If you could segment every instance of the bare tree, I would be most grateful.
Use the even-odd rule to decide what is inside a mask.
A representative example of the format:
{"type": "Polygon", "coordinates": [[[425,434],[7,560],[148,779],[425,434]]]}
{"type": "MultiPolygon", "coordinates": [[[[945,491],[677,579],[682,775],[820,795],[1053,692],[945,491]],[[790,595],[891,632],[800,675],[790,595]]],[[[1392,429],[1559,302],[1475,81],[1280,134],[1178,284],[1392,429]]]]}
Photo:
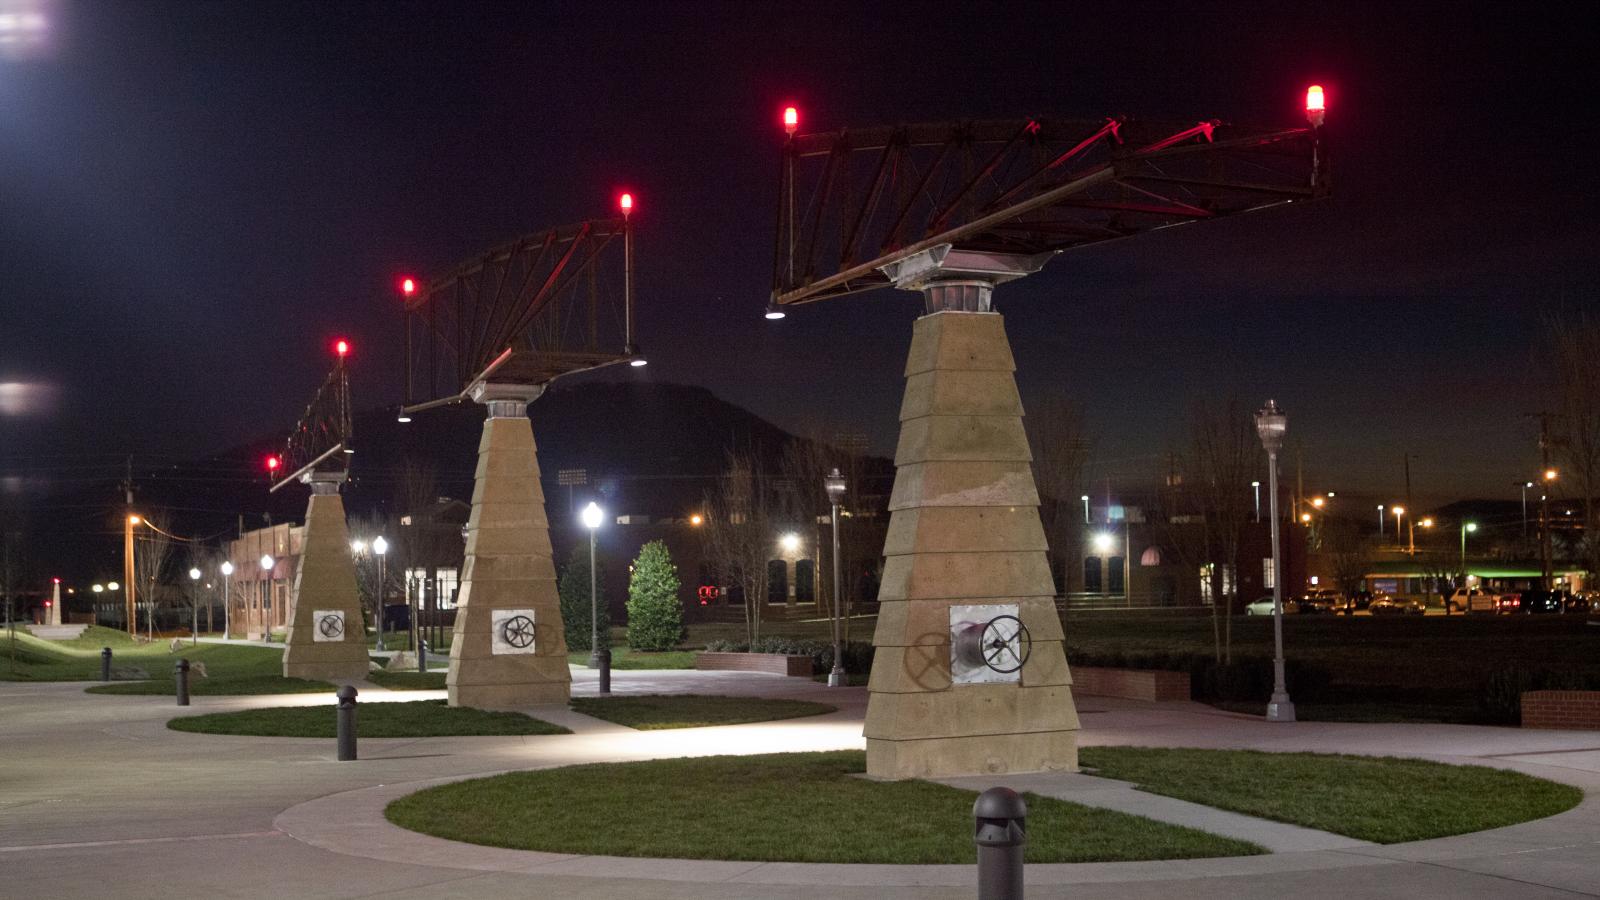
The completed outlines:
{"type": "Polygon", "coordinates": [[[1191,407],[1186,450],[1171,453],[1162,519],[1168,542],[1188,571],[1209,579],[1212,598],[1212,619],[1217,661],[1231,663],[1231,621],[1238,590],[1240,536],[1254,509],[1249,485],[1261,473],[1262,451],[1248,410],[1235,398],[1218,407],[1198,399],[1191,407]]]}
{"type": "Polygon", "coordinates": [[[144,525],[136,529],[134,572],[139,594],[145,598],[149,611],[146,618],[146,636],[153,640],[156,611],[164,594],[171,593],[162,589],[174,552],[174,541],[169,532],[170,517],[163,512],[155,511],[143,516],[144,525]]]}
{"type": "Polygon", "coordinates": [[[1555,392],[1561,427],[1560,440],[1553,445],[1561,465],[1565,490],[1579,494],[1583,503],[1583,537],[1578,548],[1585,570],[1591,574],[1600,574],[1600,510],[1595,501],[1600,492],[1600,318],[1586,312],[1547,319],[1545,327],[1546,358],[1555,372],[1555,392]]]}
{"type": "Polygon", "coordinates": [[[1034,476],[1041,502],[1039,513],[1049,549],[1052,568],[1058,592],[1064,591],[1068,582],[1068,574],[1081,560],[1085,523],[1080,504],[1085,482],[1084,473],[1091,446],[1085,435],[1081,412],[1077,405],[1063,398],[1049,398],[1028,415],[1028,434],[1032,451],[1034,476]]]}
{"type": "Polygon", "coordinates": [[[1375,553],[1374,539],[1362,532],[1355,522],[1344,518],[1328,518],[1321,524],[1322,548],[1328,557],[1335,585],[1350,603],[1345,609],[1354,612],[1354,596],[1363,589],[1366,575],[1370,572],[1375,553]]]}
{"type": "Polygon", "coordinates": [[[772,554],[772,516],[771,488],[753,451],[729,451],[726,471],[717,486],[706,498],[705,540],[708,556],[720,570],[720,574],[743,591],[747,639],[753,641],[759,637],[767,583],[767,564],[772,554]]]}

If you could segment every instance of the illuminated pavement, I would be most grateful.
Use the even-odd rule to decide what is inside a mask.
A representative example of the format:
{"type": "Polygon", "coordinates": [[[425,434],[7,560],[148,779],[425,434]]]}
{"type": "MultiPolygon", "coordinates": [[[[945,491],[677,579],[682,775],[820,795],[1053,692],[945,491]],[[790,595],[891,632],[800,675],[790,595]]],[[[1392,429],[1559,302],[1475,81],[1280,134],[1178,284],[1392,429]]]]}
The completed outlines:
{"type": "MultiPolygon", "coordinates": [[[[842,709],[824,717],[710,729],[638,733],[562,710],[538,711],[578,732],[565,736],[362,740],[360,762],[335,763],[333,741],[183,734],[164,727],[176,710],[170,698],[87,695],[80,684],[0,684],[0,744],[8,751],[0,773],[0,884],[15,897],[320,897],[807,898],[971,898],[974,871],[968,866],[848,866],[635,860],[538,854],[457,845],[394,829],[378,814],[384,803],[427,782],[511,769],[668,756],[862,747],[863,688],[830,690],[813,682],[743,673],[617,672],[616,692],[732,693],[827,700],[842,709]]],[[[1129,744],[1383,753],[1497,765],[1583,786],[1594,795],[1573,811],[1545,820],[1468,836],[1384,847],[1363,845],[1231,859],[1029,866],[1030,897],[1116,898],[1182,894],[1186,897],[1600,897],[1600,734],[1434,725],[1411,726],[1316,723],[1277,726],[1191,704],[1144,704],[1080,697],[1084,744],[1129,744]]],[[[191,714],[272,705],[332,703],[328,694],[196,699],[191,714]]],[[[439,692],[388,692],[364,689],[363,702],[439,696],[439,692]]],[[[593,693],[593,674],[574,669],[575,694],[593,693]]]]}

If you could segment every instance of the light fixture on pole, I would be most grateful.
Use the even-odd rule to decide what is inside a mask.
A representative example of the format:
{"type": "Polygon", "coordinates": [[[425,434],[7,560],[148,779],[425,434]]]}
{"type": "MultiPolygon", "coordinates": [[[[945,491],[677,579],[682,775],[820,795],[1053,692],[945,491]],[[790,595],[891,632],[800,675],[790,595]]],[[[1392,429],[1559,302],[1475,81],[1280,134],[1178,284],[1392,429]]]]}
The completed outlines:
{"type": "Polygon", "coordinates": [[[1384,537],[1385,533],[1385,520],[1384,518],[1385,504],[1378,504],[1377,508],[1378,512],[1379,536],[1380,545],[1384,537]]]}
{"type": "MultiPolygon", "coordinates": [[[[385,608],[386,564],[386,555],[388,547],[388,543],[384,537],[380,535],[373,540],[371,546],[372,551],[377,558],[379,571],[375,597],[377,634],[376,649],[380,651],[385,650],[383,634],[383,620],[385,608]]],[[[419,667],[425,665],[419,653],[419,667]]]]}
{"type": "Polygon", "coordinates": [[[1287,428],[1287,416],[1270,398],[1266,404],[1255,416],[1258,435],[1269,458],[1269,508],[1272,547],[1274,639],[1275,655],[1273,664],[1274,674],[1273,692],[1267,708],[1266,720],[1276,722],[1295,722],[1294,707],[1286,690],[1282,629],[1282,559],[1278,510],[1278,469],[1277,456],[1282,447],[1287,428]]]}
{"type": "Polygon", "coordinates": [[[191,599],[191,645],[196,647],[198,638],[198,581],[202,573],[197,567],[191,567],[188,573],[191,580],[191,587],[190,591],[191,599]]]}
{"type": "Polygon", "coordinates": [[[1260,486],[1259,480],[1253,480],[1251,484],[1254,496],[1254,516],[1256,524],[1261,521],[1260,486]]]}
{"type": "MultiPolygon", "coordinates": [[[[1460,567],[1462,575],[1461,587],[1466,587],[1468,578],[1465,558],[1466,540],[1466,534],[1477,531],[1477,524],[1473,522],[1463,522],[1460,529],[1460,567]]],[[[1449,608],[1447,603],[1445,611],[1448,615],[1449,608]]]]}
{"type": "Polygon", "coordinates": [[[261,588],[261,601],[259,608],[262,612],[262,632],[265,637],[271,630],[270,625],[266,620],[265,611],[270,600],[273,576],[276,563],[275,559],[269,554],[264,554],[260,559],[259,564],[264,574],[264,578],[261,588]]]}
{"type": "Polygon", "coordinates": [[[224,578],[224,641],[231,641],[231,576],[235,570],[231,561],[225,560],[220,565],[220,571],[224,578]]]}
{"type": "Polygon", "coordinates": [[[1090,499],[1089,495],[1085,494],[1080,496],[1080,498],[1084,505],[1084,521],[1086,525],[1091,523],[1090,499]]]}
{"type": "Polygon", "coordinates": [[[847,489],[847,482],[836,466],[824,479],[824,487],[831,504],[832,524],[833,590],[833,665],[827,682],[830,687],[846,686],[847,680],[842,661],[843,648],[840,615],[843,602],[840,551],[840,503],[847,489]]]}
{"type": "MultiPolygon", "coordinates": [[[[1396,505],[1390,510],[1396,519],[1396,540],[1398,544],[1402,535],[1402,523],[1406,510],[1403,506],[1396,505]]],[[[1414,552],[1414,543],[1408,551],[1409,552],[1414,552]]]]}
{"type": "Polygon", "coordinates": [[[596,503],[591,501],[583,510],[581,514],[583,525],[590,530],[590,570],[592,623],[590,668],[599,669],[599,694],[606,695],[610,693],[610,673],[611,655],[608,647],[602,649],[598,613],[598,602],[596,552],[596,533],[603,521],[604,513],[596,503]]]}

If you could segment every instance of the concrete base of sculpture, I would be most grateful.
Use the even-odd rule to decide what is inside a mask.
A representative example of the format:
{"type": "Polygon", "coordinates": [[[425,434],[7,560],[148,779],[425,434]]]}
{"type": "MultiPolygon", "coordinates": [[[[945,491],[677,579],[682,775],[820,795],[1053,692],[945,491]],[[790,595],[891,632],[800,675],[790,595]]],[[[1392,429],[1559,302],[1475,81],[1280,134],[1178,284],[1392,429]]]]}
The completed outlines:
{"type": "Polygon", "coordinates": [[[993,313],[944,311],[917,320],[908,361],[878,619],[865,730],[869,776],[894,778],[1077,769],[1077,719],[1049,567],[1013,363],[1001,316],[993,313]],[[1031,636],[1031,652],[1012,683],[951,683],[951,606],[1013,605],[1031,636]]]}
{"type": "Polygon", "coordinates": [[[531,424],[526,415],[499,416],[493,407],[483,429],[447,678],[449,705],[488,709],[518,709],[537,705],[566,703],[570,695],[570,675],[548,527],[531,424]],[[531,619],[531,630],[520,626],[508,634],[509,616],[531,619]],[[532,642],[519,647],[531,632],[532,642]],[[497,632],[496,611],[502,615],[497,632]]]}
{"type": "MultiPolygon", "coordinates": [[[[359,680],[367,677],[369,662],[361,605],[342,499],[336,492],[313,493],[308,502],[301,552],[289,599],[289,620],[281,669],[285,677],[322,680],[359,680]]],[[[313,483],[313,491],[321,490],[321,485],[313,483]]]]}

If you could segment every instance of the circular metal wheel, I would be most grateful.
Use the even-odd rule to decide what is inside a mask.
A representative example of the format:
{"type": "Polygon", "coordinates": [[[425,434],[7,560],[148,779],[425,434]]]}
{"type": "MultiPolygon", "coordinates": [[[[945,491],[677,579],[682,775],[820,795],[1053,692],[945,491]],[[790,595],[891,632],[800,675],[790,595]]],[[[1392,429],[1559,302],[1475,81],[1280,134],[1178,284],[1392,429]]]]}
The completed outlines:
{"type": "Polygon", "coordinates": [[[1004,674],[1014,673],[1021,669],[1031,654],[1031,636],[1027,628],[1015,615],[1001,615],[992,619],[984,626],[981,645],[985,665],[993,671],[1004,674]]]}
{"type": "Polygon", "coordinates": [[[335,639],[342,638],[344,629],[342,616],[330,613],[323,616],[319,619],[317,626],[320,633],[324,638],[335,639]]]}
{"type": "Polygon", "coordinates": [[[506,644],[517,649],[524,649],[533,644],[535,637],[535,627],[532,619],[523,615],[518,615],[503,621],[501,637],[506,644]]]}

